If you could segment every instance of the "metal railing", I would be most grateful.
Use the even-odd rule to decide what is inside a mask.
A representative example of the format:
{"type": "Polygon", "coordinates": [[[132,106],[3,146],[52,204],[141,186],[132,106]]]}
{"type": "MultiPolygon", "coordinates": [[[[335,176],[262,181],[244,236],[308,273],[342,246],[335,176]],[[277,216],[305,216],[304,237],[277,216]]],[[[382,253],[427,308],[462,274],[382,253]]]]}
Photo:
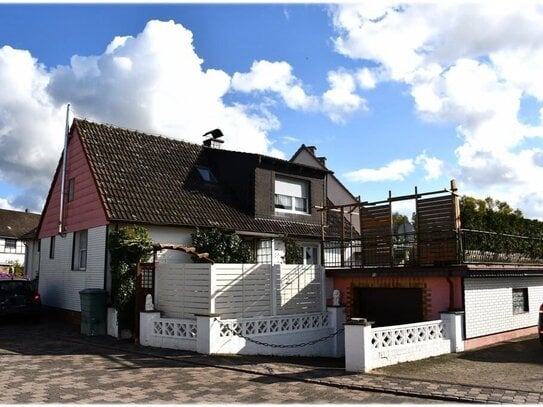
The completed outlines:
{"type": "Polygon", "coordinates": [[[413,265],[474,264],[543,264],[543,238],[523,236],[467,229],[436,231],[419,236],[415,233],[406,235],[381,235],[354,240],[336,241],[323,241],[323,265],[328,268],[400,267],[413,265]]]}
{"type": "Polygon", "coordinates": [[[391,235],[375,236],[370,238],[339,241],[327,241],[323,242],[323,266],[331,268],[348,268],[386,266],[399,266],[412,265],[417,263],[417,243],[415,234],[407,235],[391,235]]]}

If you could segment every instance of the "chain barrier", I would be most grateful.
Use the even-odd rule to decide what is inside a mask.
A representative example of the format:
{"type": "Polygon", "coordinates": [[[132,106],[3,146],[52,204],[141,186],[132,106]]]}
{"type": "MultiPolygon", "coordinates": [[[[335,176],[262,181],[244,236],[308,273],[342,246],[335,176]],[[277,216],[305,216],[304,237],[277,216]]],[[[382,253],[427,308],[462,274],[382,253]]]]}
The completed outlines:
{"type": "Polygon", "coordinates": [[[273,344],[262,342],[246,336],[240,333],[233,331],[228,325],[222,324],[222,327],[226,328],[232,335],[240,337],[248,341],[256,344],[273,348],[295,348],[313,345],[320,342],[324,341],[340,334],[344,331],[344,328],[340,328],[333,333],[324,337],[314,340],[302,343],[285,345],[279,344],[273,344]]]}

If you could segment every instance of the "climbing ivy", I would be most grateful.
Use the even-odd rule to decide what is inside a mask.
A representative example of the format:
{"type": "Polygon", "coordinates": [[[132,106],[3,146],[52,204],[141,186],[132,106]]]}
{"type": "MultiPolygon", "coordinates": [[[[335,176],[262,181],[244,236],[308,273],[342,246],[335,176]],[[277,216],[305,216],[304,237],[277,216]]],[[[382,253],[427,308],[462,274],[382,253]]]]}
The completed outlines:
{"type": "MultiPolygon", "coordinates": [[[[197,229],[191,236],[193,245],[198,253],[208,253],[211,260],[218,263],[250,263],[254,262],[254,254],[252,249],[239,236],[234,233],[227,233],[215,228],[206,230],[197,229]]],[[[200,262],[204,260],[194,258],[194,262],[200,262]]]]}
{"type": "Polygon", "coordinates": [[[301,246],[297,244],[295,240],[288,237],[284,239],[285,247],[285,264],[303,264],[303,254],[301,246]]]}
{"type": "Polygon", "coordinates": [[[138,263],[147,260],[152,251],[153,246],[152,241],[147,230],[143,227],[134,225],[120,228],[110,232],[109,239],[109,244],[110,260],[112,280],[112,298],[114,307],[117,308],[119,328],[133,328],[136,284],[136,268],[138,263]]]}

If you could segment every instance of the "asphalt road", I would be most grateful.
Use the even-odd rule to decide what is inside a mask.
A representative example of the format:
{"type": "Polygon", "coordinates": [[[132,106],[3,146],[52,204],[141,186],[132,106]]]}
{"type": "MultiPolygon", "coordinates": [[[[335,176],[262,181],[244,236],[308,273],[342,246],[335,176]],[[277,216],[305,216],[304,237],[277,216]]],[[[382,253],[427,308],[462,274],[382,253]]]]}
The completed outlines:
{"type": "Polygon", "coordinates": [[[133,347],[111,339],[96,342],[81,340],[76,333],[58,335],[50,326],[0,322],[0,404],[29,403],[130,403],[144,404],[155,403],[322,403],[405,403],[416,404],[436,402],[425,398],[410,397],[299,381],[287,377],[250,373],[228,368],[202,365],[186,362],[181,358],[173,359],[125,350],[133,347]],[[115,347],[116,343],[123,346],[115,347]]]}

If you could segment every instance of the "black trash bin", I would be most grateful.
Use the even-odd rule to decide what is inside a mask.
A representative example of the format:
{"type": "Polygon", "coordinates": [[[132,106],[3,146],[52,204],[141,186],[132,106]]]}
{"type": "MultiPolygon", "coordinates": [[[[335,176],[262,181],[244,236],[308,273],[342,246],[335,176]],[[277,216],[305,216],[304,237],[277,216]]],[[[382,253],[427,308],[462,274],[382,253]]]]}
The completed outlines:
{"type": "Polygon", "coordinates": [[[107,330],[107,291],[103,289],[93,288],[89,288],[80,291],[81,315],[81,334],[88,336],[106,335],[107,330]]]}

